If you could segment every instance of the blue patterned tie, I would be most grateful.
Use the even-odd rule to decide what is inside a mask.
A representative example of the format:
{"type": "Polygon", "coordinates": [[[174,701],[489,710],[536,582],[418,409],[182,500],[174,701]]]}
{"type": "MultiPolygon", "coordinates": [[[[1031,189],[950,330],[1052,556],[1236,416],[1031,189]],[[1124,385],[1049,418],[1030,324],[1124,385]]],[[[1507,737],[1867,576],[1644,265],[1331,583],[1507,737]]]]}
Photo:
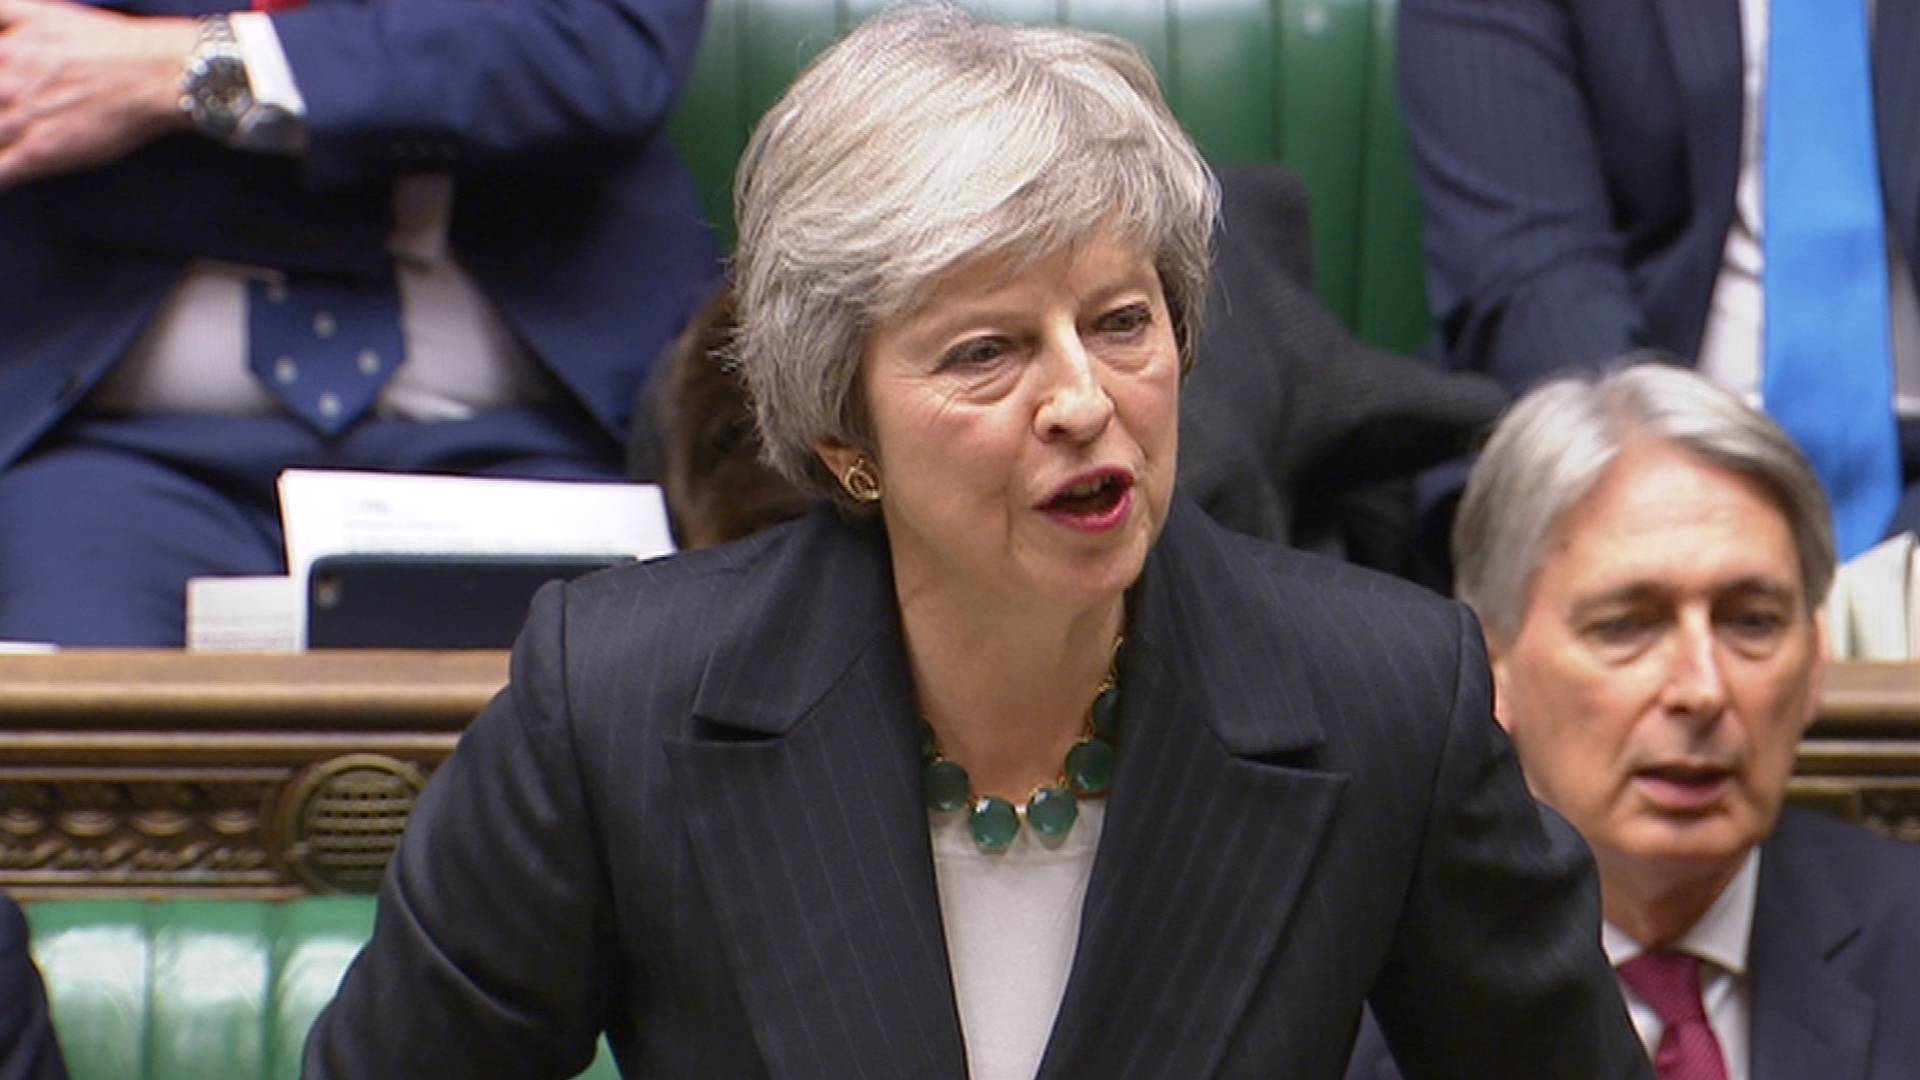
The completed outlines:
{"type": "Polygon", "coordinates": [[[1860,0],[1773,0],[1767,75],[1764,166],[1765,326],[1763,399],[1765,406],[1807,453],[1833,504],[1836,537],[1843,559],[1862,552],[1879,540],[1899,499],[1899,450],[1894,416],[1884,213],[1878,173],[1865,4],[1860,0]]]}
{"type": "Polygon", "coordinates": [[[249,367],[267,388],[307,425],[332,438],[368,413],[403,357],[398,291],[390,267],[382,280],[366,281],[291,272],[276,280],[252,282],[249,287],[249,367]]]}

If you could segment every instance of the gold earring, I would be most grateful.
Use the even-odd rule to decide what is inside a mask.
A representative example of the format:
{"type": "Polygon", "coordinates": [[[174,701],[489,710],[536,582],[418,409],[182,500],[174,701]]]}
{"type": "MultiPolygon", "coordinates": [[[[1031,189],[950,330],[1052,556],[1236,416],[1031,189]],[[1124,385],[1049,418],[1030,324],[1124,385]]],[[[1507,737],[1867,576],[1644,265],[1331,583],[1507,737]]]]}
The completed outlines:
{"type": "Polygon", "coordinates": [[[843,486],[851,498],[857,503],[871,503],[879,501],[881,497],[881,485],[870,461],[864,455],[858,457],[847,467],[841,478],[843,486]]]}

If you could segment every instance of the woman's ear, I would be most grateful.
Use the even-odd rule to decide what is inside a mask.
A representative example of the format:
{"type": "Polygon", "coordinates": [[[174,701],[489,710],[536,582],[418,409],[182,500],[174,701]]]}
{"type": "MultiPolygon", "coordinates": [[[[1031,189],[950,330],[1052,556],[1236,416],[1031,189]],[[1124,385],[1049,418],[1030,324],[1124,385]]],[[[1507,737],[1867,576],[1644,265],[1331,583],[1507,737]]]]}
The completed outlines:
{"type": "Polygon", "coordinates": [[[1492,680],[1493,711],[1496,720],[1508,733],[1510,738],[1513,733],[1513,724],[1510,709],[1512,692],[1509,686],[1511,675],[1508,658],[1489,633],[1485,638],[1488,650],[1492,680]]]}
{"type": "Polygon", "coordinates": [[[857,460],[867,456],[864,451],[837,440],[823,439],[814,444],[815,451],[829,473],[837,479],[842,478],[857,460]]]}

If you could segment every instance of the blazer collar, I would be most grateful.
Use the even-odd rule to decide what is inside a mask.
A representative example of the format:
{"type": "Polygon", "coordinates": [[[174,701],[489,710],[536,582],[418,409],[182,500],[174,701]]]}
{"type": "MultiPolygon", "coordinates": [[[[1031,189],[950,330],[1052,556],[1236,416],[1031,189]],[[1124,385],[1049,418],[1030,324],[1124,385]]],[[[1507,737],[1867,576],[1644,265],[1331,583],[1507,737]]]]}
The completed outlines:
{"type": "Polygon", "coordinates": [[[884,541],[877,528],[850,525],[823,510],[761,540],[730,597],[732,610],[694,696],[692,733],[665,746],[679,806],[744,1009],[771,1078],[908,1075],[946,1080],[966,1075],[920,788],[915,700],[894,604],[884,541]]]}
{"type": "Polygon", "coordinates": [[[884,532],[877,526],[845,522],[831,509],[821,508],[800,521],[763,535],[730,601],[732,612],[701,677],[692,711],[700,719],[759,735],[784,735],[838,683],[861,656],[875,649],[903,648],[884,532]]]}
{"type": "Polygon", "coordinates": [[[1753,1080],[1785,1080],[1816,1075],[1830,1080],[1857,1080],[1864,1077],[1875,1018],[1875,1001],[1845,976],[1846,956],[1864,927],[1855,908],[1828,877],[1819,872],[1821,852],[1808,851],[1795,832],[1794,811],[1787,810],[1773,836],[1763,845],[1749,965],[1751,994],[1752,1068],[1753,1080]]]}
{"type": "MultiPolygon", "coordinates": [[[[679,801],[746,1008],[773,1076],[874,1074],[959,1077],[965,1069],[920,787],[917,712],[882,533],[817,514],[765,546],[741,575],[729,631],[720,638],[693,700],[694,734],[667,747],[679,801]]],[[[1303,690],[1301,647],[1273,615],[1285,605],[1247,547],[1179,500],[1129,600],[1129,640],[1122,659],[1120,761],[1084,907],[1076,957],[1040,1076],[1155,1074],[1197,1076],[1215,1071],[1296,901],[1346,778],[1313,768],[1324,731],[1303,690]]]]}
{"type": "MultiPolygon", "coordinates": [[[[732,602],[733,614],[701,678],[692,711],[700,719],[762,735],[784,735],[843,678],[862,655],[877,650],[905,654],[884,532],[876,526],[848,524],[824,508],[784,530],[795,534],[787,544],[765,538],[762,557],[751,559],[732,602]]],[[[1129,598],[1127,654],[1147,654],[1185,683],[1195,719],[1203,721],[1233,754],[1245,757],[1311,749],[1324,741],[1319,722],[1305,695],[1300,646],[1288,626],[1271,617],[1272,589],[1261,576],[1247,574],[1243,538],[1221,531],[1186,499],[1174,499],[1165,531],[1129,598]],[[1247,709],[1242,699],[1251,695],[1261,704],[1247,709]],[[1222,545],[1244,549],[1231,554],[1222,545]]]]}
{"type": "Polygon", "coordinates": [[[1108,1075],[1192,1077],[1216,1075],[1299,898],[1347,777],[1315,767],[1324,732],[1304,690],[1302,648],[1283,621],[1287,605],[1256,552],[1275,552],[1223,531],[1188,503],[1177,501],[1164,534],[1130,598],[1129,637],[1122,661],[1119,762],[1103,833],[1089,883],[1074,963],[1039,1080],[1108,1075]]]}
{"type": "Polygon", "coordinates": [[[1270,554],[1279,550],[1221,529],[1193,504],[1176,498],[1164,533],[1129,598],[1129,655],[1137,653],[1180,684],[1176,691],[1193,718],[1203,722],[1233,756],[1250,758],[1313,750],[1324,742],[1323,730],[1306,694],[1301,645],[1291,624],[1275,617],[1290,601],[1274,592],[1273,581],[1254,553],[1270,554]]]}

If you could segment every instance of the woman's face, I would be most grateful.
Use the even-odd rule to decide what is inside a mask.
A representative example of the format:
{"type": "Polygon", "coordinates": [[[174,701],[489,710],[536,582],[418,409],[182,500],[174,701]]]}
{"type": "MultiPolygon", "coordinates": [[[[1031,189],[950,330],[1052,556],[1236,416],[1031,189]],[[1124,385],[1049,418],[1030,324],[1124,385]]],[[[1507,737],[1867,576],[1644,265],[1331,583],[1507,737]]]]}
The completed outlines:
{"type": "MultiPolygon", "coordinates": [[[[922,588],[945,590],[970,606],[997,603],[1081,611],[1115,599],[1136,580],[1166,517],[1175,474],[1180,363],[1167,304],[1152,260],[1131,246],[1102,236],[1015,270],[1005,258],[967,262],[940,278],[915,309],[874,329],[861,367],[883,490],[881,504],[903,602],[922,588]]],[[[839,446],[821,451],[838,476],[852,459],[852,450],[839,446]]]]}

